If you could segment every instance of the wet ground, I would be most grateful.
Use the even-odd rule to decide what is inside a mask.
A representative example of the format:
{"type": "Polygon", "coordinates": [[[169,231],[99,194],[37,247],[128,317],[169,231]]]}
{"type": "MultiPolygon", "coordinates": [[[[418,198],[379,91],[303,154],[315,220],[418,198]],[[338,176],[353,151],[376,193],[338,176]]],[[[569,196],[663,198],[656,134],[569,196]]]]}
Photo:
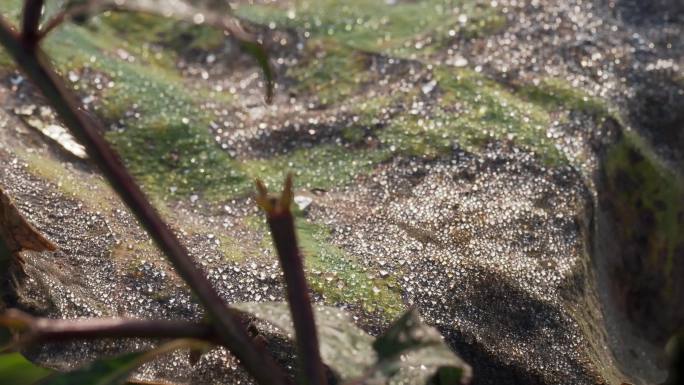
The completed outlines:
{"type": "MultiPolygon", "coordinates": [[[[681,104],[684,99],[681,10],[675,1],[654,1],[646,11],[635,1],[454,1],[326,2],[241,2],[236,10],[267,45],[278,75],[274,104],[264,104],[260,71],[238,45],[206,27],[173,23],[152,17],[105,15],[82,27],[67,27],[53,35],[46,48],[89,109],[107,122],[107,136],[223,295],[230,302],[282,300],[279,271],[264,224],[251,196],[253,178],[262,178],[275,189],[289,170],[295,172],[299,210],[298,228],[316,301],[344,308],[365,329],[376,333],[405,308],[415,305],[474,369],[476,384],[537,384],[654,383],[664,379],[660,346],[684,318],[675,306],[684,294],[677,276],[684,269],[684,201],[681,104]]],[[[57,122],[28,82],[4,63],[0,117],[0,182],[28,218],[61,249],[56,253],[27,255],[27,277],[18,290],[17,305],[39,314],[67,318],[86,316],[202,317],[199,309],[163,258],[90,164],[38,131],[57,122]]],[[[222,352],[214,352],[192,367],[184,356],[144,368],[139,376],[183,383],[215,383],[235,375],[222,352]]],[[[101,354],[145,346],[145,341],[124,346],[107,342],[32,352],[39,361],[62,369],[101,354]]]]}

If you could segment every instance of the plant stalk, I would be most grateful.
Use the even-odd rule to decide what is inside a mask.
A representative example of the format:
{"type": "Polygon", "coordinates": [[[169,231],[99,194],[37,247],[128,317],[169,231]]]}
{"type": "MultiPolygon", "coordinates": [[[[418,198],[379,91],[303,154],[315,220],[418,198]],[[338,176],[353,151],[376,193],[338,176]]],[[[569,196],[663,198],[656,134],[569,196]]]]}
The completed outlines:
{"type": "Polygon", "coordinates": [[[297,349],[298,349],[302,375],[308,385],[323,385],[327,383],[324,366],[320,353],[316,326],[303,264],[303,260],[297,240],[294,221],[290,208],[292,201],[292,179],[291,175],[287,177],[281,197],[271,200],[266,195],[266,188],[258,182],[260,193],[259,200],[266,213],[267,220],[284,275],[287,297],[295,330],[297,349]]]}
{"type": "Polygon", "coordinates": [[[15,309],[10,309],[0,316],[0,325],[15,326],[26,331],[20,335],[20,340],[32,343],[64,341],[79,339],[128,338],[188,338],[202,340],[221,345],[221,339],[216,335],[216,331],[208,323],[204,323],[176,320],[153,320],[114,318],[103,318],[70,320],[52,319],[35,317],[15,309]]]}
{"type": "Polygon", "coordinates": [[[38,41],[39,28],[44,2],[44,0],[25,0],[22,15],[22,30],[21,34],[23,42],[28,45],[34,46],[38,41]]]}

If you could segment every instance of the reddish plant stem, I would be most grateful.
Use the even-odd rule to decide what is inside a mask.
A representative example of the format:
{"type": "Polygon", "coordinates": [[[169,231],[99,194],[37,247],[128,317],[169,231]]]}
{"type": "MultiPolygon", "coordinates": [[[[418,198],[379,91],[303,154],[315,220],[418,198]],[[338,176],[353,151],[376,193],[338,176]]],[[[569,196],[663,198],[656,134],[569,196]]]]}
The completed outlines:
{"type": "MultiPolygon", "coordinates": [[[[325,369],[320,355],[317,331],[304,269],[303,260],[298,244],[295,229],[294,218],[290,210],[292,200],[291,177],[287,178],[285,185],[285,190],[280,198],[270,202],[270,207],[262,205],[266,210],[267,220],[284,275],[286,286],[286,292],[295,331],[297,348],[299,353],[301,371],[308,385],[326,385],[325,369]]],[[[263,195],[265,190],[261,187],[262,195],[261,200],[268,199],[263,195]]]]}
{"type": "Polygon", "coordinates": [[[38,42],[39,27],[44,1],[42,0],[25,0],[22,15],[22,34],[21,34],[23,42],[28,45],[33,46],[38,42]]]}
{"type": "Polygon", "coordinates": [[[106,318],[65,320],[34,317],[26,313],[12,309],[0,316],[0,325],[15,326],[26,330],[19,339],[31,343],[65,341],[79,339],[126,338],[187,338],[203,340],[222,345],[221,339],[216,335],[216,331],[209,324],[177,320],[151,320],[116,318],[106,318]]]}
{"type": "Polygon", "coordinates": [[[83,112],[75,96],[64,84],[63,80],[56,74],[46,56],[37,45],[26,44],[0,17],[0,42],[18,65],[41,91],[57,113],[61,120],[78,140],[85,146],[92,160],[97,164],[104,175],[162,251],[164,252],[179,274],[193,291],[210,316],[221,340],[242,363],[247,371],[262,385],[283,385],[291,383],[282,369],[265,350],[254,343],[238,320],[204,275],[197,267],[187,251],[150,203],[138,185],[123,165],[120,159],[101,135],[105,130],[101,123],[83,112]]]}
{"type": "Polygon", "coordinates": [[[53,17],[45,22],[43,26],[38,33],[37,40],[42,40],[56,28],[63,24],[72,13],[75,13],[74,10],[80,11],[84,11],[88,9],[87,3],[79,7],[75,7],[69,11],[63,10],[53,17]]]}

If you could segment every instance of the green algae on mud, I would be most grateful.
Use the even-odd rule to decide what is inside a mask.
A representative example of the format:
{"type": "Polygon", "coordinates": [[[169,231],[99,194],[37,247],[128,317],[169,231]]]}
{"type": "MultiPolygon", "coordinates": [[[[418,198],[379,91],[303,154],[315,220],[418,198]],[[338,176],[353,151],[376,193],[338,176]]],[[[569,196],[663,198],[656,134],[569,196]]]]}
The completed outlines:
{"type": "MultiPolygon", "coordinates": [[[[121,46],[131,50],[132,41],[125,44],[109,35],[107,25],[102,25],[97,32],[88,31],[81,27],[66,26],[48,40],[48,47],[62,71],[98,72],[106,79],[99,96],[102,100],[94,108],[104,120],[114,127],[125,126],[125,130],[116,128],[106,135],[123,157],[127,165],[149,191],[159,196],[186,196],[192,193],[201,193],[211,200],[242,193],[248,189],[250,183],[240,171],[234,160],[216,144],[209,130],[209,126],[216,117],[214,112],[203,105],[212,95],[187,88],[185,80],[158,55],[149,53],[138,61],[126,59],[127,54],[114,55],[121,46]],[[144,57],[157,57],[152,62],[145,62],[144,57]]],[[[137,41],[139,51],[144,42],[137,41]]]]}
{"type": "MultiPolygon", "coordinates": [[[[684,185],[678,177],[662,166],[647,153],[644,153],[644,148],[634,143],[631,133],[611,147],[606,155],[605,170],[610,190],[615,193],[614,205],[619,205],[624,220],[635,225],[620,227],[629,234],[644,230],[643,226],[636,225],[644,218],[644,211],[653,223],[641,223],[645,225],[651,225],[650,245],[646,260],[669,276],[671,272],[678,248],[684,247],[684,185]]],[[[671,285],[673,277],[668,277],[668,285],[671,285]]]]}
{"type": "MultiPolygon", "coordinates": [[[[324,225],[310,222],[295,210],[295,223],[299,245],[302,251],[309,284],[313,291],[321,295],[326,303],[332,305],[351,305],[360,307],[363,311],[381,316],[388,321],[393,319],[404,310],[400,288],[396,276],[380,277],[377,273],[360,265],[356,259],[340,248],[330,243],[330,230],[324,225]]],[[[246,224],[263,235],[263,247],[272,248],[271,242],[264,219],[259,217],[247,217],[246,224]]]]}
{"type": "MultiPolygon", "coordinates": [[[[305,186],[327,188],[348,184],[357,174],[371,171],[374,165],[394,156],[435,156],[448,153],[455,144],[473,152],[489,140],[511,140],[549,159],[559,160],[558,152],[543,132],[550,119],[544,110],[513,95],[494,82],[472,71],[439,66],[433,71],[442,93],[437,107],[430,111],[430,121],[406,113],[388,119],[377,133],[381,146],[374,148],[349,151],[326,145],[319,145],[265,158],[241,160],[233,159],[217,145],[208,128],[216,118],[213,111],[204,107],[203,102],[217,96],[190,89],[174,66],[181,32],[174,32],[178,23],[151,16],[106,14],[83,26],[64,26],[48,40],[47,49],[63,72],[99,72],[105,80],[94,110],[113,127],[107,136],[148,191],[159,197],[179,198],[198,193],[209,202],[244,195],[251,189],[250,178],[259,177],[275,185],[288,169],[299,170],[299,178],[305,186]]],[[[360,23],[331,34],[313,27],[328,20],[329,10],[340,5],[332,0],[313,7],[299,2],[293,19],[289,10],[272,7],[251,6],[240,9],[253,17],[279,17],[290,26],[313,31],[300,66],[287,68],[287,75],[294,80],[293,91],[315,97],[325,105],[342,103],[349,98],[366,96],[363,89],[369,87],[377,76],[368,67],[372,52],[392,53],[416,36],[425,37],[420,27],[430,15],[437,15],[444,26],[461,23],[457,19],[473,21],[477,12],[499,12],[471,2],[460,4],[461,12],[456,14],[435,2],[391,6],[361,2],[352,7],[348,4],[341,8],[351,21],[359,11],[371,15],[360,23]]],[[[202,50],[219,44],[220,37],[202,27],[191,31],[190,38],[202,50]]],[[[417,84],[413,93],[399,96],[377,96],[375,111],[400,99],[404,104],[421,91],[417,84]]],[[[343,127],[343,135],[363,136],[351,127],[343,127]]],[[[230,98],[222,97],[224,102],[230,105],[230,98]]],[[[88,87],[77,82],[74,87],[88,87]]],[[[374,113],[361,111],[366,117],[374,113]]]]}
{"type": "MultiPolygon", "coordinates": [[[[440,66],[433,69],[433,76],[439,91],[434,104],[425,108],[423,113],[404,112],[393,117],[376,133],[381,143],[393,153],[398,155],[432,157],[449,154],[456,146],[472,152],[478,152],[484,144],[491,140],[510,141],[523,148],[534,152],[548,163],[554,165],[563,165],[568,161],[556,147],[554,141],[546,136],[546,131],[551,122],[550,114],[545,109],[518,96],[499,84],[483,75],[467,69],[440,66]]],[[[403,97],[394,95],[394,101],[403,97]]]]}
{"type": "Polygon", "coordinates": [[[619,259],[612,260],[610,277],[621,298],[617,301],[622,304],[630,319],[644,329],[644,334],[660,343],[668,336],[660,333],[674,332],[684,318],[684,314],[678,305],[684,296],[684,287],[681,283],[681,277],[684,272],[684,183],[678,175],[664,167],[641,139],[634,132],[625,132],[618,141],[610,147],[604,157],[602,173],[604,185],[601,194],[601,202],[607,209],[614,223],[618,223],[614,231],[620,247],[619,259]]]}
{"type": "MultiPolygon", "coordinates": [[[[20,18],[22,2],[21,0],[4,0],[0,2],[0,14],[5,20],[9,21],[12,25],[16,25],[20,18]]],[[[10,70],[14,70],[15,65],[13,60],[5,50],[4,46],[0,45],[0,75],[3,75],[10,70]]]]}
{"type": "MultiPolygon", "coordinates": [[[[361,106],[351,106],[351,111],[359,117],[361,124],[378,124],[382,127],[375,131],[384,151],[395,155],[432,157],[447,154],[456,146],[475,152],[490,140],[510,141],[523,148],[534,152],[550,165],[564,165],[570,162],[557,147],[553,139],[547,136],[547,130],[552,121],[550,114],[560,111],[580,111],[600,119],[615,115],[608,104],[601,99],[590,95],[560,79],[547,78],[534,85],[526,85],[514,90],[472,70],[441,65],[431,67],[439,91],[436,105],[427,107],[427,111],[414,113],[407,111],[414,100],[420,100],[420,85],[408,92],[400,91],[388,95],[373,93],[374,76],[367,66],[373,55],[340,45],[327,37],[309,40],[310,46],[304,50],[310,53],[296,69],[287,71],[296,81],[294,89],[303,94],[319,100],[324,105],[334,104],[347,106],[350,99],[361,106]],[[383,119],[378,119],[382,110],[393,106],[405,111],[383,119]]],[[[351,128],[346,128],[346,133],[352,133],[351,128]]]]}
{"type": "MultiPolygon", "coordinates": [[[[583,100],[580,91],[562,88],[554,82],[555,88],[534,93],[526,92],[519,95],[487,77],[472,70],[443,66],[434,66],[432,72],[440,92],[436,97],[437,103],[423,111],[410,111],[411,102],[420,99],[420,85],[415,85],[412,90],[395,92],[390,95],[374,94],[370,101],[362,97],[373,91],[373,76],[368,68],[369,54],[345,47],[327,38],[310,40],[311,47],[305,50],[313,54],[299,63],[303,66],[287,72],[296,80],[295,89],[318,100],[323,104],[347,104],[347,100],[359,101],[359,106],[351,106],[351,111],[360,117],[359,124],[372,125],[376,122],[381,128],[374,131],[381,144],[380,150],[389,155],[376,157],[383,162],[391,155],[429,157],[448,154],[455,146],[476,152],[486,143],[491,140],[511,141],[524,148],[533,151],[551,165],[562,165],[569,162],[556,147],[554,141],[546,136],[546,131],[551,122],[549,114],[551,108],[581,109],[600,112],[605,110],[599,102],[593,99],[583,100]],[[384,119],[378,119],[381,110],[394,106],[403,111],[384,119]]],[[[348,126],[345,133],[352,133],[348,126]]]]}
{"type": "MultiPolygon", "coordinates": [[[[235,161],[216,144],[208,128],[216,117],[215,112],[203,106],[207,100],[231,101],[227,95],[189,87],[176,68],[177,51],[195,47],[199,49],[213,48],[223,42],[223,34],[203,26],[195,26],[150,15],[106,13],[93,19],[83,26],[65,24],[51,34],[45,42],[45,50],[61,72],[73,74],[94,73],[100,75],[93,85],[91,79],[75,80],[72,85],[78,93],[96,92],[97,98],[94,110],[109,126],[118,127],[125,125],[125,129],[114,128],[106,136],[122,156],[126,164],[149,192],[158,197],[182,197],[194,193],[201,193],[210,201],[246,193],[251,187],[251,183],[240,170],[235,161]]],[[[3,14],[18,17],[21,7],[21,1],[2,3],[3,14]]],[[[0,64],[4,69],[11,64],[4,61],[5,54],[0,54],[0,64]]]]}
{"type": "Polygon", "coordinates": [[[324,39],[309,40],[304,51],[302,61],[295,67],[288,69],[287,75],[296,81],[291,88],[294,93],[309,95],[317,99],[324,105],[337,104],[349,97],[357,94],[364,83],[368,83],[372,76],[368,69],[368,55],[341,44],[332,39],[324,39]]]}
{"type": "Polygon", "coordinates": [[[285,154],[263,159],[246,160],[242,162],[243,171],[253,179],[261,179],[273,189],[278,190],[289,171],[294,174],[297,185],[309,189],[325,189],[348,184],[358,176],[371,171],[376,163],[386,160],[387,154],[379,150],[351,149],[341,145],[331,145],[323,144],[308,148],[301,148],[285,154]]]}
{"type": "Polygon", "coordinates": [[[522,86],[517,93],[528,100],[541,106],[550,111],[561,110],[566,110],[581,111],[599,117],[605,117],[613,115],[610,107],[607,102],[597,97],[588,94],[577,87],[573,86],[564,80],[556,78],[544,78],[537,82],[537,84],[527,84],[522,86]]]}
{"type": "Polygon", "coordinates": [[[505,25],[506,19],[499,10],[482,1],[466,1],[460,0],[448,2],[437,0],[418,2],[401,2],[397,4],[389,4],[377,1],[351,0],[353,1],[323,0],[321,1],[296,1],[287,4],[265,5],[240,5],[237,10],[238,15],[254,22],[275,27],[301,29],[311,36],[327,36],[341,43],[357,50],[387,54],[403,58],[422,58],[443,46],[446,42],[459,36],[469,38],[496,32],[505,25]]]}
{"type": "Polygon", "coordinates": [[[0,47],[0,75],[4,75],[8,72],[13,70],[15,65],[14,63],[7,53],[4,48],[0,47]]]}
{"type": "Polygon", "coordinates": [[[309,281],[313,289],[322,294],[327,302],[334,304],[358,304],[365,311],[382,315],[386,320],[391,320],[398,316],[404,308],[400,293],[400,288],[397,282],[397,276],[383,278],[363,267],[349,255],[340,248],[329,243],[330,232],[325,226],[308,222],[300,219],[296,225],[299,242],[305,257],[305,263],[309,272],[309,281]]]}
{"type": "Polygon", "coordinates": [[[467,146],[481,142],[490,136],[499,140],[510,140],[535,152],[547,160],[560,161],[562,157],[552,140],[547,137],[546,131],[550,123],[550,117],[546,111],[510,92],[501,85],[474,71],[466,69],[451,69],[447,67],[442,67],[435,71],[435,76],[444,93],[441,99],[440,107],[447,109],[459,104],[459,109],[451,115],[450,124],[467,146]]]}
{"type": "MultiPolygon", "coordinates": [[[[107,12],[101,18],[102,23],[116,33],[117,37],[123,39],[134,48],[141,43],[155,43],[164,48],[163,56],[174,55],[191,50],[210,51],[222,47],[225,42],[225,36],[222,31],[210,26],[193,24],[186,22],[151,14],[137,13],[123,13],[107,12]]],[[[145,44],[139,47],[145,50],[145,44]]]]}
{"type": "Polygon", "coordinates": [[[84,203],[92,210],[110,213],[114,208],[113,202],[117,200],[111,187],[102,179],[96,175],[90,175],[86,176],[85,173],[78,173],[67,167],[65,163],[59,161],[46,154],[42,154],[37,151],[33,151],[29,152],[22,148],[16,148],[15,152],[21,159],[27,163],[27,171],[35,176],[50,182],[54,184],[60,192],[69,197],[74,198],[84,203]]]}

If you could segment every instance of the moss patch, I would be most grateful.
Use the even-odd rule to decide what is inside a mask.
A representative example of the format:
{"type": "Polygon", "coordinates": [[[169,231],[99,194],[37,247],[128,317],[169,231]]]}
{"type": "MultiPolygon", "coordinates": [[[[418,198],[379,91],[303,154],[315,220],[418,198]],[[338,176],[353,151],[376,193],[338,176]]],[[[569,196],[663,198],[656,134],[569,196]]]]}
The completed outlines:
{"type": "MultiPolygon", "coordinates": [[[[176,51],[184,49],[216,47],[224,41],[221,32],[148,15],[107,13],[95,18],[84,27],[66,24],[49,36],[44,47],[61,72],[100,73],[105,81],[95,84],[88,77],[73,85],[79,93],[97,95],[95,110],[108,124],[126,128],[109,132],[107,137],[121,154],[126,164],[149,192],[158,197],[182,197],[192,193],[201,193],[209,200],[217,200],[242,193],[251,187],[234,160],[217,146],[208,128],[216,116],[213,110],[205,107],[206,100],[229,102],[231,98],[207,90],[188,86],[175,67],[176,51]],[[154,47],[164,42],[165,47],[154,47]]],[[[13,0],[0,5],[3,14],[16,19],[20,12],[22,2],[13,0]]],[[[9,59],[0,52],[0,68],[11,67],[9,59]]]]}
{"type": "Polygon", "coordinates": [[[605,168],[610,191],[614,194],[613,204],[621,218],[621,227],[624,238],[634,240],[641,239],[645,241],[645,260],[651,268],[660,272],[666,280],[667,286],[671,288],[674,280],[678,278],[672,276],[673,268],[677,258],[684,257],[684,194],[684,185],[676,176],[660,166],[656,161],[644,154],[643,149],[639,148],[628,135],[610,149],[606,157],[605,168]]]}
{"type": "MultiPolygon", "coordinates": [[[[551,123],[550,111],[580,109],[598,114],[608,113],[606,107],[596,99],[585,99],[582,92],[557,86],[547,99],[542,99],[541,91],[531,96],[532,92],[521,95],[512,92],[506,87],[471,70],[440,66],[433,69],[433,76],[438,85],[434,103],[420,104],[424,101],[418,84],[415,88],[371,98],[351,107],[351,111],[358,119],[356,123],[342,129],[341,134],[345,140],[358,143],[369,131],[379,139],[380,147],[372,150],[376,154],[368,161],[377,163],[396,155],[403,156],[417,156],[431,158],[449,154],[455,146],[477,153],[488,141],[508,141],[537,154],[550,165],[564,165],[569,161],[558,149],[554,140],[547,136],[547,129],[551,123]],[[392,108],[396,111],[392,116],[387,116],[386,111],[392,108]],[[415,102],[420,102],[414,111],[412,106],[415,102]]],[[[342,101],[352,95],[362,95],[363,82],[347,78],[340,71],[331,66],[324,71],[333,79],[313,78],[306,79],[307,87],[314,89],[332,84],[343,83],[346,87],[331,87],[331,92],[336,92],[334,99],[342,101]],[[357,91],[351,90],[356,85],[357,91]]],[[[308,164],[317,164],[314,160],[319,156],[314,148],[301,151],[299,157],[309,157],[308,164]]],[[[324,151],[320,155],[328,156],[324,151]]]]}
{"type": "MultiPolygon", "coordinates": [[[[211,201],[231,198],[251,190],[251,178],[258,177],[273,185],[279,184],[287,170],[297,171],[299,184],[309,187],[327,188],[345,184],[393,155],[425,156],[432,157],[449,152],[455,145],[475,151],[488,140],[511,140],[552,160],[558,160],[561,156],[544,133],[549,120],[545,109],[515,96],[499,85],[471,71],[440,67],[433,71],[441,92],[438,103],[422,114],[402,113],[381,123],[385,128],[376,132],[381,146],[371,149],[355,149],[326,145],[298,149],[290,153],[265,159],[235,160],[217,146],[208,127],[217,120],[216,111],[205,106],[207,100],[231,103],[230,99],[188,85],[175,68],[176,52],[194,44],[199,49],[216,48],[223,40],[213,30],[179,23],[152,16],[111,13],[94,19],[86,28],[66,24],[49,39],[47,49],[61,69],[101,73],[106,82],[95,94],[99,97],[95,109],[114,129],[106,135],[122,155],[127,165],[150,193],[161,198],[181,198],[196,193],[211,201]]],[[[395,5],[365,1],[342,2],[328,0],[321,2],[296,2],[293,8],[272,5],[240,7],[240,13],[260,22],[273,21],[311,33],[301,64],[288,69],[287,75],[295,81],[294,92],[316,97],[323,105],[343,103],[351,98],[362,96],[380,75],[370,70],[371,51],[401,55],[397,50],[415,49],[415,40],[430,40],[433,35],[448,36],[450,31],[474,33],[499,24],[498,11],[478,2],[455,2],[447,9],[442,1],[402,2],[395,5]]],[[[398,103],[405,104],[421,92],[417,84],[414,90],[398,95],[385,95],[353,103],[361,118],[357,125],[344,128],[341,133],[348,142],[359,143],[368,131],[359,127],[376,123],[383,107],[398,103]]],[[[89,78],[75,84],[85,94],[92,85],[89,78]]],[[[574,96],[564,90],[563,98],[554,97],[553,102],[562,103],[574,96]]],[[[530,92],[528,99],[542,99],[541,92],[530,92]]]]}
{"type": "Polygon", "coordinates": [[[111,212],[114,207],[112,200],[116,200],[110,187],[103,180],[96,176],[77,175],[72,171],[68,170],[63,163],[56,160],[48,156],[35,152],[27,152],[20,148],[16,148],[14,152],[27,162],[27,171],[56,185],[59,190],[67,196],[74,198],[86,204],[91,210],[98,211],[111,212]]]}
{"type": "MultiPolygon", "coordinates": [[[[203,25],[196,25],[174,19],[154,15],[139,13],[117,13],[109,12],[100,17],[100,22],[112,30],[122,40],[131,43],[131,47],[135,49],[142,42],[157,44],[164,48],[170,48],[172,52],[184,52],[195,49],[208,51],[219,48],[226,42],[223,32],[215,28],[203,25]]],[[[139,48],[146,48],[145,43],[139,48]]],[[[168,49],[164,54],[169,54],[168,49]]]]}
{"type": "MultiPolygon", "coordinates": [[[[15,26],[19,21],[21,12],[22,2],[21,0],[4,0],[0,2],[0,15],[6,20],[15,26]]],[[[3,46],[0,45],[0,74],[3,74],[15,68],[14,62],[5,50],[3,46]]]]}
{"type": "Polygon", "coordinates": [[[245,253],[244,248],[245,247],[241,247],[241,243],[236,239],[226,235],[218,235],[218,249],[222,255],[225,260],[231,262],[243,262],[247,260],[247,255],[249,254],[251,259],[255,253],[245,253]]]}
{"type": "MultiPolygon", "coordinates": [[[[203,193],[208,200],[222,199],[245,191],[249,184],[233,159],[216,144],[208,127],[216,117],[215,112],[204,104],[212,95],[188,89],[178,73],[162,65],[122,58],[113,54],[119,47],[131,45],[122,44],[108,33],[105,25],[96,33],[74,26],[66,26],[50,39],[48,49],[62,69],[95,71],[102,74],[108,82],[98,93],[101,98],[96,110],[101,117],[112,125],[126,128],[112,130],[107,136],[122,155],[127,165],[150,192],[162,197],[186,196],[191,193],[203,193]]],[[[139,19],[131,20],[132,25],[139,19]]],[[[166,62],[158,58],[156,62],[166,62]]],[[[86,82],[82,88],[90,86],[86,82]]]]}
{"type": "Polygon", "coordinates": [[[137,271],[144,261],[148,261],[161,259],[163,256],[156,246],[150,241],[128,241],[113,245],[111,251],[111,257],[113,261],[127,265],[130,271],[137,271]]]}
{"type": "Polygon", "coordinates": [[[23,1],[24,0],[3,0],[0,4],[0,12],[4,18],[14,25],[18,25],[20,19],[23,1]]]}
{"type": "Polygon", "coordinates": [[[517,93],[521,96],[549,110],[570,110],[581,111],[599,117],[610,116],[610,109],[606,102],[599,98],[589,95],[576,87],[561,79],[553,78],[545,78],[535,85],[533,84],[524,85],[517,93]]]}
{"type": "Polygon", "coordinates": [[[427,56],[449,40],[457,36],[472,37],[497,31],[505,25],[505,18],[501,12],[482,1],[471,1],[459,0],[447,2],[439,0],[419,1],[403,1],[390,5],[383,1],[351,0],[321,0],[317,1],[295,1],[286,5],[281,4],[261,5],[241,5],[236,12],[241,16],[259,23],[303,30],[312,36],[327,36],[355,49],[388,54],[399,57],[415,58],[427,56]]]}
{"type": "Polygon", "coordinates": [[[369,272],[338,247],[332,245],[328,242],[329,230],[321,225],[309,223],[301,219],[296,223],[300,244],[305,255],[305,261],[309,274],[309,281],[314,290],[324,295],[328,302],[334,304],[359,304],[367,312],[380,312],[391,320],[400,313],[403,308],[398,285],[394,278],[377,278],[373,272],[369,272]]]}
{"type": "Polygon", "coordinates": [[[262,179],[273,191],[278,191],[281,187],[283,181],[288,172],[294,172],[296,185],[303,188],[320,188],[324,189],[347,184],[360,175],[370,171],[375,164],[387,158],[388,154],[379,150],[351,149],[341,145],[320,145],[310,148],[298,149],[286,154],[266,159],[248,160],[243,163],[244,170],[250,177],[262,179]]]}
{"type": "Polygon", "coordinates": [[[360,87],[371,79],[371,75],[368,70],[368,55],[342,45],[331,39],[318,39],[309,42],[303,54],[303,58],[299,65],[288,70],[287,75],[296,81],[292,89],[295,93],[310,95],[316,98],[324,105],[335,104],[356,93],[360,87]]]}
{"type": "Polygon", "coordinates": [[[618,302],[632,322],[650,339],[662,343],[681,326],[684,315],[684,311],[680,305],[684,296],[684,285],[681,278],[684,274],[684,183],[673,173],[663,167],[634,133],[626,133],[621,140],[610,148],[605,157],[603,167],[604,185],[600,195],[602,204],[616,225],[614,229],[618,255],[604,257],[610,260],[609,278],[618,302]]]}
{"type": "Polygon", "coordinates": [[[9,56],[9,55],[2,46],[1,48],[0,46],[0,75],[3,75],[9,71],[11,71],[15,66],[12,60],[9,56]]]}
{"type": "MultiPolygon", "coordinates": [[[[400,287],[395,277],[379,278],[377,274],[358,264],[354,257],[349,255],[343,250],[329,242],[330,230],[323,225],[310,222],[303,218],[297,218],[295,226],[300,247],[304,255],[309,284],[313,290],[323,296],[327,304],[336,305],[344,304],[360,306],[364,311],[383,315],[387,320],[393,319],[404,310],[400,292],[400,287]]],[[[245,221],[249,226],[263,234],[264,247],[273,248],[265,221],[260,217],[250,217],[245,221]]]]}
{"type": "Polygon", "coordinates": [[[194,192],[203,194],[204,198],[210,201],[226,199],[249,190],[250,182],[240,170],[235,162],[213,142],[207,131],[198,124],[162,120],[139,127],[129,127],[124,131],[110,133],[108,137],[114,144],[125,159],[128,166],[147,190],[162,196],[185,196],[194,192]]]}
{"type": "Polygon", "coordinates": [[[555,146],[554,142],[546,136],[546,130],[551,121],[548,112],[534,103],[530,103],[516,96],[497,83],[469,70],[440,67],[433,72],[441,93],[437,104],[425,107],[425,112],[413,114],[404,114],[390,121],[387,127],[378,133],[380,139],[391,151],[416,156],[426,156],[431,157],[450,152],[455,145],[467,150],[477,152],[483,144],[490,140],[511,141],[522,147],[535,152],[551,163],[563,163],[565,159],[555,146]]]}

